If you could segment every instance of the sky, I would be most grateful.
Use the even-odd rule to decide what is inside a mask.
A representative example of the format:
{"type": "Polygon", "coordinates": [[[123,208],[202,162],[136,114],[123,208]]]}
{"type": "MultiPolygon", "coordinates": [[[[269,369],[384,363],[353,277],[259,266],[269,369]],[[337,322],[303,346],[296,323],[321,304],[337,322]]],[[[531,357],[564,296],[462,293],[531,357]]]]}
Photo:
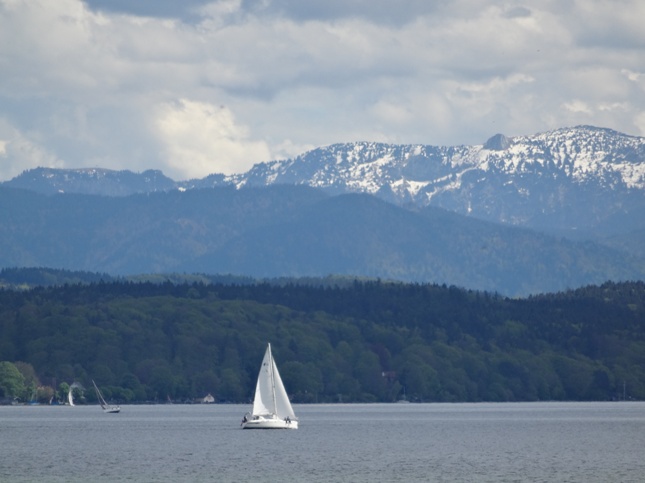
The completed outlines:
{"type": "Polygon", "coordinates": [[[582,124],[610,128],[632,135],[645,137],[645,3],[641,0],[539,0],[530,2],[487,0],[157,0],[0,0],[0,182],[35,167],[128,169],[137,172],[156,168],[175,180],[245,172],[256,163],[293,157],[316,147],[355,141],[437,145],[483,144],[493,134],[525,135],[582,124]]]}

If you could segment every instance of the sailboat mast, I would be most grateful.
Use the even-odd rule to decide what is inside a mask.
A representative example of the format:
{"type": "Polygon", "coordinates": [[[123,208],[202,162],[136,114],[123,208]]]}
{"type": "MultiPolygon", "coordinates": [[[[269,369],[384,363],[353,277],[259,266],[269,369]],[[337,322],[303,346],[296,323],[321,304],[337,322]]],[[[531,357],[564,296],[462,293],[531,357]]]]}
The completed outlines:
{"type": "Polygon", "coordinates": [[[277,415],[277,405],[276,398],[275,383],[274,370],[275,364],[274,366],[270,343],[268,343],[269,358],[270,364],[270,369],[271,387],[272,393],[273,413],[277,415]]]}
{"type": "Polygon", "coordinates": [[[93,379],[92,382],[95,388],[96,394],[97,392],[97,397],[102,408],[105,409],[107,404],[104,399],[100,391],[94,381],[93,379]]]}

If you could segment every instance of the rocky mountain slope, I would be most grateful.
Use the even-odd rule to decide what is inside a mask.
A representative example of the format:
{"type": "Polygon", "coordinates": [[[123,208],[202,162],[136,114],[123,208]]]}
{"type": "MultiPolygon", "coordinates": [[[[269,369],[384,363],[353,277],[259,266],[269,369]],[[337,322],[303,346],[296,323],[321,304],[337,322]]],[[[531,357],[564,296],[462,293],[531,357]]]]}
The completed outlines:
{"type": "Polygon", "coordinates": [[[310,151],[294,159],[258,164],[248,172],[230,179],[237,185],[304,184],[334,192],[366,192],[401,205],[435,206],[482,219],[543,230],[571,232],[575,230],[592,231],[604,225],[606,230],[612,216],[643,213],[645,194],[645,138],[628,136],[611,130],[584,126],[512,138],[495,135],[483,145],[447,147],[369,143],[339,144],[310,151]]]}

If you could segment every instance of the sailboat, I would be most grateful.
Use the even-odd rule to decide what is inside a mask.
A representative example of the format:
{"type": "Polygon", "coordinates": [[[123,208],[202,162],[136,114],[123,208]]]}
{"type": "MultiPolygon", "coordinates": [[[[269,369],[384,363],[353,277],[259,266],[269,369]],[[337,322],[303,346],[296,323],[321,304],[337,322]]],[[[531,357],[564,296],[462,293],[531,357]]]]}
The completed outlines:
{"type": "Polygon", "coordinates": [[[102,408],[105,413],[119,413],[120,411],[120,407],[118,406],[113,406],[107,403],[104,398],[94,381],[95,380],[92,380],[97,396],[97,397],[102,408]]]}
{"type": "Polygon", "coordinates": [[[73,398],[73,387],[70,386],[67,397],[69,406],[75,406],[73,398]]]}
{"type": "Polygon", "coordinates": [[[298,429],[298,423],[271,352],[271,346],[269,342],[264,356],[257,380],[252,412],[245,415],[241,423],[242,429],[298,429]]]}

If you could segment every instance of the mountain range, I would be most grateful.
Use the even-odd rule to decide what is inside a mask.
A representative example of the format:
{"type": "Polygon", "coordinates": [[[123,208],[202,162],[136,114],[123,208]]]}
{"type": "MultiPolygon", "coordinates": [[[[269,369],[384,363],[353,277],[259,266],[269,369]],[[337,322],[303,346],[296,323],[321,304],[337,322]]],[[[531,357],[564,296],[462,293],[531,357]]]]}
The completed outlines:
{"type": "Polygon", "coordinates": [[[310,151],[294,159],[255,165],[249,172],[229,178],[237,185],[305,184],[335,193],[354,192],[369,193],[400,205],[435,206],[481,219],[542,230],[570,232],[574,230],[592,231],[601,226],[612,226],[611,220],[615,215],[642,210],[645,191],[645,138],[629,136],[611,130],[584,126],[535,135],[508,138],[498,133],[482,145],[449,147],[368,143],[339,144],[310,151]]]}
{"type": "Polygon", "coordinates": [[[31,169],[0,185],[0,266],[45,266],[120,274],[173,271],[228,273],[260,277],[323,276],[332,273],[421,282],[438,282],[514,295],[560,290],[608,280],[645,279],[645,139],[601,128],[582,126],[528,136],[512,137],[497,134],[481,145],[448,147],[357,142],[318,148],[291,159],[257,164],[245,173],[233,175],[214,174],[201,179],[176,182],[155,169],[139,173],[101,169],[31,169]]]}

